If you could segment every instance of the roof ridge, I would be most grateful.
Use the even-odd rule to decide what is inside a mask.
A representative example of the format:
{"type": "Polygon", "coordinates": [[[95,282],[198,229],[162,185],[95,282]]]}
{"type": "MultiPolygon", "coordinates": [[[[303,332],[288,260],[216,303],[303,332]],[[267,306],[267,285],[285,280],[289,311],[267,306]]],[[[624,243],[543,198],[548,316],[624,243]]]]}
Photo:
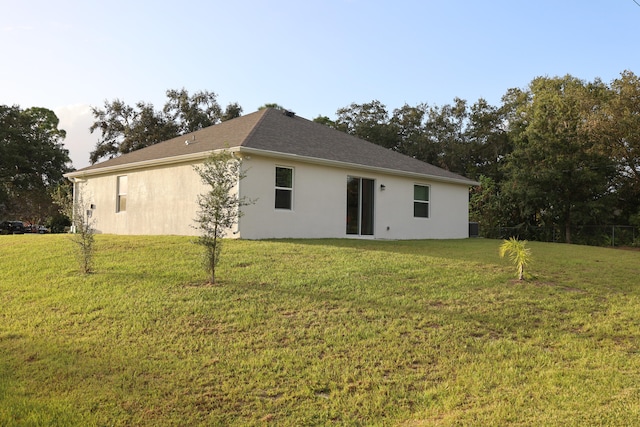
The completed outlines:
{"type": "Polygon", "coordinates": [[[349,164],[361,167],[415,174],[475,185],[475,182],[456,173],[382,146],[298,115],[288,115],[280,109],[269,107],[249,114],[167,140],[79,170],[65,175],[69,177],[96,174],[117,168],[147,167],[151,164],[170,164],[172,158],[179,162],[191,161],[209,152],[234,147],[241,147],[266,153],[279,153],[286,158],[316,159],[335,164],[349,164]]]}
{"type": "Polygon", "coordinates": [[[244,139],[239,145],[241,146],[245,146],[246,144],[251,138],[255,133],[260,124],[264,121],[265,117],[269,112],[271,110],[275,110],[274,108],[270,107],[269,107],[262,110],[258,110],[258,111],[254,113],[261,113],[261,116],[252,127],[251,130],[244,139]]]}

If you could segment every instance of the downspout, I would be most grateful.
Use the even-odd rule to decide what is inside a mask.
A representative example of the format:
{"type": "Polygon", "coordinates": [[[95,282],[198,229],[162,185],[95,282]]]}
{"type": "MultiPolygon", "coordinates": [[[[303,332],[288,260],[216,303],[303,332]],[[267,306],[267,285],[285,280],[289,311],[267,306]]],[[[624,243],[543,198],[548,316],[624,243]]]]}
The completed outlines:
{"type": "Polygon", "coordinates": [[[70,229],[70,233],[76,233],[76,228],[75,224],[76,224],[75,218],[76,212],[76,207],[78,191],[78,184],[82,182],[87,182],[75,177],[68,177],[69,181],[71,181],[73,185],[72,188],[72,219],[71,217],[72,224],[70,229]]]}
{"type": "Polygon", "coordinates": [[[69,179],[72,183],[72,213],[71,211],[72,216],[71,220],[72,224],[71,223],[70,233],[75,234],[76,232],[75,226],[76,220],[75,222],[76,202],[76,198],[77,186],[76,188],[77,179],[75,178],[69,178],[69,179]]]}

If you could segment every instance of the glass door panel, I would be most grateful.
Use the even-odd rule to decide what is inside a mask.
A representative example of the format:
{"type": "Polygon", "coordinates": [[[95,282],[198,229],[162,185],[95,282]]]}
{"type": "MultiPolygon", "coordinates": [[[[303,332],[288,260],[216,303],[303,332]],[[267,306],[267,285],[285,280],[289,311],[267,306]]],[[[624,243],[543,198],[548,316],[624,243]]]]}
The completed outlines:
{"type": "Polygon", "coordinates": [[[353,235],[374,235],[374,197],[375,181],[371,179],[352,177],[347,177],[347,208],[346,233],[353,235]]]}

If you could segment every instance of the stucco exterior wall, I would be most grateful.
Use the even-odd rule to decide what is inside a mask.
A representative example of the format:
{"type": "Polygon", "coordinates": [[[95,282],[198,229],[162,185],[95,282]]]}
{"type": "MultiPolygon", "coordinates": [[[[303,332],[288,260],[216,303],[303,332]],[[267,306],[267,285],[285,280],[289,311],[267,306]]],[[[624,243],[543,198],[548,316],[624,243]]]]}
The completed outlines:
{"type": "MultiPolygon", "coordinates": [[[[245,207],[237,229],[227,231],[227,237],[251,239],[278,238],[340,238],[425,239],[468,238],[468,186],[425,180],[421,180],[358,169],[341,168],[255,155],[245,156],[243,166],[247,174],[239,186],[240,195],[255,202],[245,207]],[[346,215],[347,205],[346,188],[348,176],[374,179],[374,236],[346,235],[346,215]],[[275,166],[293,168],[293,206],[291,210],[275,209],[275,166]],[[427,185],[430,189],[429,218],[413,218],[413,184],[427,185]]],[[[95,205],[91,215],[98,233],[141,235],[198,235],[194,221],[197,211],[197,195],[207,191],[191,164],[180,164],[88,177],[84,183],[77,184],[77,189],[81,188],[85,205],[95,205]],[[117,176],[126,175],[128,183],[126,211],[117,212],[117,176]]]]}
{"type": "Polygon", "coordinates": [[[468,186],[407,178],[355,169],[328,167],[307,163],[252,156],[243,160],[248,175],[241,183],[240,194],[250,199],[256,199],[255,203],[244,208],[245,215],[240,219],[240,237],[248,239],[279,238],[371,238],[393,239],[468,238],[468,186]],[[348,176],[375,179],[374,191],[374,236],[346,235],[346,185],[348,176]],[[289,167],[294,169],[293,200],[293,210],[275,209],[275,166],[289,167]],[[430,186],[430,218],[413,218],[413,184],[430,186]]]}
{"type": "Polygon", "coordinates": [[[95,222],[95,227],[98,233],[133,235],[198,235],[197,230],[193,228],[197,209],[197,195],[205,191],[199,177],[189,163],[170,167],[150,168],[88,178],[85,183],[80,184],[86,206],[93,203],[92,218],[95,222]],[[126,211],[117,212],[117,176],[126,175],[128,183],[126,211]]]}

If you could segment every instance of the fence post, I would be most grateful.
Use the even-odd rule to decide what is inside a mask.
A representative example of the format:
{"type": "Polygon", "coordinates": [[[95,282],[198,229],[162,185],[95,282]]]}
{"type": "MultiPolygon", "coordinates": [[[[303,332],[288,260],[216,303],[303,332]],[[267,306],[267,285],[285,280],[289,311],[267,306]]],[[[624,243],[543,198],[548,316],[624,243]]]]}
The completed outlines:
{"type": "Polygon", "coordinates": [[[612,246],[616,247],[615,246],[615,225],[612,225],[612,246]]]}

